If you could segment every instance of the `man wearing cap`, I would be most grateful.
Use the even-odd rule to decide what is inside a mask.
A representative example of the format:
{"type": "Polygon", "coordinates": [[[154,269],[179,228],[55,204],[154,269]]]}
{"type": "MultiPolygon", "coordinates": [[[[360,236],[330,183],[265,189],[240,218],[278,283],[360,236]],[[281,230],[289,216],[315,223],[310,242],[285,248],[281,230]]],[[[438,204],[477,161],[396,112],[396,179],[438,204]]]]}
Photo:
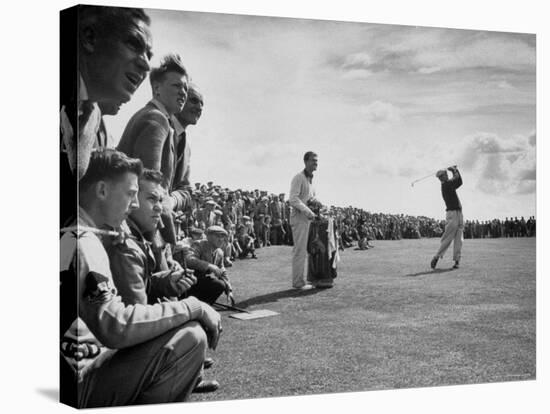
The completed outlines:
{"type": "Polygon", "coordinates": [[[289,196],[290,207],[292,207],[290,215],[290,222],[294,244],[293,249],[292,272],[292,286],[297,289],[305,290],[313,288],[311,284],[306,284],[307,258],[307,244],[309,231],[310,221],[316,217],[315,213],[307,206],[308,202],[315,198],[315,190],[312,183],[313,173],[317,168],[318,162],[317,154],[311,151],[307,151],[303,157],[305,168],[301,171],[292,179],[289,196]]]}
{"type": "Polygon", "coordinates": [[[197,283],[189,289],[189,295],[194,297],[209,304],[213,304],[222,293],[226,293],[230,301],[233,301],[232,288],[224,264],[224,254],[222,247],[225,245],[228,234],[221,226],[210,226],[206,232],[206,239],[199,240],[192,243],[190,248],[184,250],[184,254],[187,266],[194,271],[197,279],[197,283]]]}
{"type": "Polygon", "coordinates": [[[268,199],[266,196],[262,196],[258,204],[256,205],[253,216],[254,218],[254,229],[256,236],[256,247],[261,247],[261,245],[266,246],[265,229],[264,218],[269,214],[268,199]]]}
{"type": "Polygon", "coordinates": [[[92,151],[88,168],[79,185],[79,212],[76,230],[65,232],[61,240],[61,279],[60,292],[62,301],[60,333],[64,334],[61,349],[67,351],[63,344],[73,337],[78,351],[84,345],[83,353],[63,354],[61,361],[61,400],[79,408],[134,404],[163,403],[187,399],[199,377],[204,359],[207,341],[215,349],[221,330],[221,320],[219,314],[206,304],[191,298],[154,305],[144,304],[127,305],[122,301],[114,284],[108,257],[101,240],[117,233],[105,229],[119,228],[126,217],[138,207],[138,181],[142,168],[141,162],[114,150],[92,151]]]}
{"type": "Polygon", "coordinates": [[[444,255],[450,244],[454,242],[453,247],[453,258],[454,262],[453,269],[458,269],[461,256],[461,250],[463,239],[464,224],[461,203],[456,193],[456,189],[460,187],[463,182],[460,174],[456,166],[452,166],[447,169],[452,172],[453,176],[449,179],[446,170],[440,170],[436,173],[436,177],[441,181],[441,191],[446,207],[446,221],[445,230],[441,238],[441,243],[438,251],[431,261],[431,268],[435,269],[438,261],[444,255]]]}
{"type": "Polygon", "coordinates": [[[272,193],[271,200],[269,206],[270,212],[272,219],[271,226],[271,235],[270,240],[272,245],[281,245],[283,240],[284,232],[283,226],[284,214],[284,205],[276,195],[272,193]]]}

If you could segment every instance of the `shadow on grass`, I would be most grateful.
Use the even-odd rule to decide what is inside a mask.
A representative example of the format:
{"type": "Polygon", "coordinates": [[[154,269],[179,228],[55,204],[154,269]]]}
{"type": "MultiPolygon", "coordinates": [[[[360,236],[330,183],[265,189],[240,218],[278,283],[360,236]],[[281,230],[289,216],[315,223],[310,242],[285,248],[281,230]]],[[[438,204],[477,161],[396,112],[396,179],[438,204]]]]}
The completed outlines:
{"type": "Polygon", "coordinates": [[[407,274],[406,277],[415,277],[424,275],[435,274],[439,274],[449,272],[454,270],[452,267],[451,268],[445,269],[437,269],[426,271],[415,273],[407,274]]]}
{"type": "Polygon", "coordinates": [[[281,291],[253,297],[243,301],[236,304],[237,307],[246,308],[253,305],[262,304],[273,302],[277,302],[279,299],[299,297],[307,296],[312,295],[318,293],[324,289],[313,289],[302,291],[295,289],[289,289],[281,291]]]}

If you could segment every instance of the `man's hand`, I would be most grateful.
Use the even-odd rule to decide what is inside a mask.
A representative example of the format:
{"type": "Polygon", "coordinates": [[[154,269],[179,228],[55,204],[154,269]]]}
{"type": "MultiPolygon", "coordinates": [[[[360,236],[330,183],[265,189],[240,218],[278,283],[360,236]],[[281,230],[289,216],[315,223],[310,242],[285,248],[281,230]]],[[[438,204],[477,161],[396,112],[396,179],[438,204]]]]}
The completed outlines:
{"type": "Polygon", "coordinates": [[[227,300],[230,305],[233,306],[235,305],[235,300],[232,291],[229,291],[227,294],[227,300]]]}
{"type": "Polygon", "coordinates": [[[222,269],[216,265],[212,264],[210,264],[209,263],[208,268],[216,277],[220,278],[224,276],[226,272],[225,269],[222,269]]]}
{"type": "Polygon", "coordinates": [[[185,272],[183,269],[179,271],[173,272],[168,276],[170,285],[178,297],[182,295],[186,292],[197,282],[197,278],[194,275],[194,271],[189,269],[185,272]]]}
{"type": "Polygon", "coordinates": [[[208,345],[210,349],[215,350],[219,339],[219,335],[222,333],[221,317],[218,312],[213,309],[212,307],[205,303],[202,303],[203,315],[199,318],[198,322],[200,322],[206,332],[208,341],[208,345]]]}

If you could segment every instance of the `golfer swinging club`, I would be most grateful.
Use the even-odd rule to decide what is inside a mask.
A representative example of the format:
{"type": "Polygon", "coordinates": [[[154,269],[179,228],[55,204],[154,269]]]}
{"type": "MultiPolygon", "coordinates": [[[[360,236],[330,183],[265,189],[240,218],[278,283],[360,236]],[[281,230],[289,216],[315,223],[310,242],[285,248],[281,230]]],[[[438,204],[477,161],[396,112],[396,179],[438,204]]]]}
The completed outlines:
{"type": "Polygon", "coordinates": [[[461,250],[463,238],[463,231],[464,227],[462,209],[460,201],[456,193],[456,189],[462,185],[462,178],[456,166],[452,166],[447,169],[452,172],[453,176],[449,179],[446,170],[440,170],[436,173],[436,177],[441,181],[441,192],[446,205],[446,222],[444,234],[442,235],[440,247],[438,251],[431,261],[431,268],[435,269],[437,262],[444,254],[452,242],[454,241],[453,251],[454,269],[458,269],[461,256],[461,250]]]}

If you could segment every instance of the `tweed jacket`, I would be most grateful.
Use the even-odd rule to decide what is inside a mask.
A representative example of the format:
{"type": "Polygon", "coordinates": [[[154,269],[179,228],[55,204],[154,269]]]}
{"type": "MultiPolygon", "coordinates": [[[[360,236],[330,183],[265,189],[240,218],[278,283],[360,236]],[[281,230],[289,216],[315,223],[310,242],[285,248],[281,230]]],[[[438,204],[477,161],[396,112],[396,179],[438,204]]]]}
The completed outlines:
{"type": "Polygon", "coordinates": [[[176,148],[174,133],[169,116],[164,107],[159,101],[153,99],[135,114],[131,118],[126,127],[119,143],[117,149],[132,157],[141,159],[146,168],[160,170],[164,176],[164,181],[163,185],[177,201],[175,210],[182,210],[189,204],[191,199],[183,177],[185,168],[178,168],[178,162],[183,164],[185,156],[179,157],[176,148]]]}

